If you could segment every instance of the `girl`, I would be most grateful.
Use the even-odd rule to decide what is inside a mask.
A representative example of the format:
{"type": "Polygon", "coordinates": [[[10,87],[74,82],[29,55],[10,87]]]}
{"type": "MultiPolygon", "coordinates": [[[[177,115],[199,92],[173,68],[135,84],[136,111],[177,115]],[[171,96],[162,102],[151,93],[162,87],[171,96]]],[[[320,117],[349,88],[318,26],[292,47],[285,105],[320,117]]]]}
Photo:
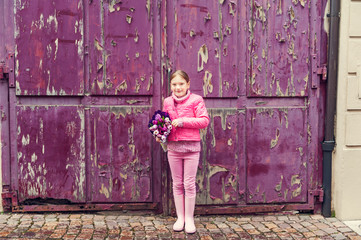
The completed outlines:
{"type": "Polygon", "coordinates": [[[184,71],[178,70],[170,76],[170,83],[172,95],[164,100],[163,111],[168,112],[172,121],[173,128],[168,138],[167,151],[168,149],[168,161],[170,166],[173,183],[173,193],[177,216],[177,220],[173,226],[173,231],[181,231],[185,228],[186,233],[194,233],[196,229],[193,216],[194,212],[196,193],[196,189],[195,182],[198,166],[201,147],[199,129],[206,128],[209,122],[209,117],[202,97],[190,92],[190,79],[184,71]]]}

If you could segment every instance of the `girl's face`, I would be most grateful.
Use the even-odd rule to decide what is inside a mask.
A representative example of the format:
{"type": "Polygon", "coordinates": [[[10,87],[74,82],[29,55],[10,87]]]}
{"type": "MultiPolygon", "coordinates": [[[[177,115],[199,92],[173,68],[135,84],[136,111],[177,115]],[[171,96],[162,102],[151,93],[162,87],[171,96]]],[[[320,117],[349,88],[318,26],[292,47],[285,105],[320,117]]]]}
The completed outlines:
{"type": "Polygon", "coordinates": [[[171,81],[171,91],[178,97],[182,97],[186,95],[188,90],[190,87],[190,82],[188,82],[179,75],[176,75],[171,81]]]}

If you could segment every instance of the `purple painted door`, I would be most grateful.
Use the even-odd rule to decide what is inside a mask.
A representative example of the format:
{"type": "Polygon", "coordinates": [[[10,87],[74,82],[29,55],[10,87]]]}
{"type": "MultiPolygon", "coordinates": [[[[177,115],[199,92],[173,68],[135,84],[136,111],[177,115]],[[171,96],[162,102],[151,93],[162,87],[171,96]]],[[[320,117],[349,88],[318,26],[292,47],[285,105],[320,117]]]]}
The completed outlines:
{"type": "Polygon", "coordinates": [[[153,158],[159,158],[159,148],[153,151],[151,137],[146,127],[150,116],[153,111],[160,108],[160,91],[155,91],[153,82],[155,78],[160,79],[156,69],[159,65],[159,49],[155,41],[159,41],[159,37],[155,37],[158,25],[154,13],[155,5],[149,1],[55,1],[20,0],[15,2],[15,37],[13,44],[16,62],[15,83],[15,92],[12,96],[11,111],[14,111],[16,120],[11,123],[12,137],[17,141],[12,150],[14,156],[11,160],[12,189],[17,190],[19,202],[43,199],[55,199],[78,203],[160,202],[160,191],[154,198],[152,184],[159,181],[160,174],[153,179],[153,167],[157,167],[160,163],[153,163],[153,158]]]}
{"type": "Polygon", "coordinates": [[[210,125],[202,134],[204,142],[197,180],[198,197],[198,204],[241,205],[281,203],[298,203],[308,205],[310,191],[319,188],[319,175],[320,160],[319,143],[321,139],[322,119],[322,87],[315,69],[319,65],[320,57],[322,1],[270,1],[266,0],[230,1],[167,1],[167,25],[164,38],[170,59],[169,65],[174,69],[182,68],[189,73],[191,80],[191,91],[204,96],[211,118],[210,125]]]}
{"type": "Polygon", "coordinates": [[[11,0],[3,4],[5,34],[1,34],[1,46],[6,46],[0,56],[14,71],[9,74],[8,82],[0,82],[1,99],[9,95],[10,105],[2,104],[0,110],[3,115],[1,125],[2,140],[9,147],[3,151],[3,186],[10,191],[17,191],[20,204],[54,199],[75,203],[162,203],[163,210],[167,210],[167,203],[171,199],[168,169],[160,148],[152,139],[146,127],[149,118],[155,110],[161,109],[162,100],[169,94],[168,83],[169,71],[182,69],[189,73],[191,80],[191,91],[204,97],[211,119],[209,127],[201,131],[203,142],[197,181],[197,203],[201,205],[242,206],[287,204],[294,209],[314,209],[310,193],[320,188],[320,146],[323,124],[323,89],[317,69],[321,62],[320,51],[322,46],[321,18],[324,1],[277,1],[261,0],[233,1],[229,0],[211,1],[180,0],[176,1],[51,0],[11,0]]]}

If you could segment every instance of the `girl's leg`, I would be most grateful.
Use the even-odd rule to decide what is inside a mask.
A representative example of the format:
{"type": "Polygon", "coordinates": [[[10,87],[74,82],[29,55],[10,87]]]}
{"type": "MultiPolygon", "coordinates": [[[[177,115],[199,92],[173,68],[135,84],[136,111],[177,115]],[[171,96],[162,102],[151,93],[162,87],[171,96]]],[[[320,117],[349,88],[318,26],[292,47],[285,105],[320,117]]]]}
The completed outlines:
{"type": "Polygon", "coordinates": [[[173,189],[174,201],[176,209],[177,216],[177,220],[173,226],[173,230],[176,231],[182,231],[184,227],[184,196],[183,173],[183,154],[171,151],[168,151],[168,161],[170,166],[173,183],[173,189]]]}
{"type": "Polygon", "coordinates": [[[200,152],[196,152],[192,153],[188,153],[184,155],[184,177],[185,199],[185,231],[188,233],[195,233],[196,229],[194,222],[194,212],[196,197],[196,188],[195,181],[198,168],[200,152]]]}

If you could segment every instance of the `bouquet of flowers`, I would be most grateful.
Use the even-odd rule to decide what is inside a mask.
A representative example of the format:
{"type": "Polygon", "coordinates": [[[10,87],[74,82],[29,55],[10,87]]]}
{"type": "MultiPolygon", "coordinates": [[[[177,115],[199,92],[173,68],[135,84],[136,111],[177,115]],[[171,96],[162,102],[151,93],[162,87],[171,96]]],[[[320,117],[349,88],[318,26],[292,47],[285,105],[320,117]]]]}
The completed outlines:
{"type": "Polygon", "coordinates": [[[156,137],[160,138],[163,149],[165,150],[165,146],[162,144],[166,144],[167,137],[170,133],[172,129],[171,120],[168,113],[157,110],[152,117],[149,122],[148,127],[153,136],[156,137]]]}

